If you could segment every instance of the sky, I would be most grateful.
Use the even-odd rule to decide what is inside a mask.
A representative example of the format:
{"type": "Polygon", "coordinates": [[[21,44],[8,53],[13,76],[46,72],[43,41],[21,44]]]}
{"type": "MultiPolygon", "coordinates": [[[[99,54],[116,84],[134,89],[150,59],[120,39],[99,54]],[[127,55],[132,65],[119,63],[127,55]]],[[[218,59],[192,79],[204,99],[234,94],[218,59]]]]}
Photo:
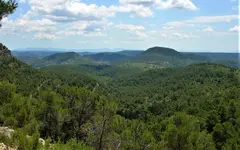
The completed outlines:
{"type": "Polygon", "coordinates": [[[179,51],[200,52],[238,52],[239,48],[238,46],[239,40],[238,36],[240,28],[239,23],[239,4],[238,0],[18,0],[19,6],[15,13],[2,20],[2,27],[0,30],[0,41],[12,49],[35,47],[49,48],[76,49],[94,49],[107,48],[112,49],[116,48],[140,50],[145,50],[150,47],[157,46],[170,47],[179,51]]]}

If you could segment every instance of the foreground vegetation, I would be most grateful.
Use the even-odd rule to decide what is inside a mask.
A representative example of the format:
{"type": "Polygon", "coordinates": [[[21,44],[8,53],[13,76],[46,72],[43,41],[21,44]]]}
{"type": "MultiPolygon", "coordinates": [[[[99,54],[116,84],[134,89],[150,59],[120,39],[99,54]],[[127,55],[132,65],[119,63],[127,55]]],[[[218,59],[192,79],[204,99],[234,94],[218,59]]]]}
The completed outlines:
{"type": "MultiPolygon", "coordinates": [[[[166,69],[150,69],[126,76],[108,76],[109,80],[103,80],[99,81],[89,76],[91,72],[68,71],[59,69],[53,72],[49,69],[42,71],[31,67],[10,56],[1,56],[0,63],[0,103],[0,122],[1,126],[9,127],[15,130],[13,135],[9,138],[1,136],[0,141],[11,146],[20,149],[95,149],[99,150],[106,149],[166,149],[187,150],[204,149],[208,150],[217,149],[240,149],[240,101],[240,72],[236,69],[219,65],[205,63],[176,68],[166,69]],[[39,140],[40,137],[46,141],[43,145],[39,140]]],[[[113,72],[117,74],[117,70],[113,72]]]]}

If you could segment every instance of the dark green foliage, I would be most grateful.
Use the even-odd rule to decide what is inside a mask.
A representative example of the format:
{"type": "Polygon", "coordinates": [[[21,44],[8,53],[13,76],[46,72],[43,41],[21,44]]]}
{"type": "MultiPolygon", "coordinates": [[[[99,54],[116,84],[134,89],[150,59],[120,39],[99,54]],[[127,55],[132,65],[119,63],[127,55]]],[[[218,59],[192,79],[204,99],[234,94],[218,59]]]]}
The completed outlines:
{"type": "MultiPolygon", "coordinates": [[[[109,149],[150,150],[154,149],[191,150],[240,149],[240,72],[236,69],[214,64],[197,64],[184,67],[160,69],[139,69],[130,65],[83,64],[79,65],[62,65],[43,68],[42,70],[34,69],[12,57],[0,57],[0,125],[15,129],[14,134],[10,137],[4,135],[0,127],[0,141],[12,147],[25,150],[40,149],[64,149],[68,150],[75,149],[93,149],[102,150],[109,149]],[[39,141],[40,137],[46,140],[44,145],[39,141]],[[95,78],[93,80],[89,75],[95,78]]],[[[173,51],[161,51],[165,55],[183,55],[173,51]]],[[[154,50],[150,53],[159,53],[154,50]]]]}
{"type": "Polygon", "coordinates": [[[67,110],[63,117],[63,121],[62,130],[67,131],[61,135],[61,137],[63,141],[67,141],[72,138],[76,138],[77,141],[86,136],[86,133],[82,130],[82,126],[88,122],[94,114],[95,106],[96,108],[96,103],[99,99],[99,96],[98,96],[92,92],[82,88],[72,87],[64,87],[61,91],[61,92],[64,97],[64,99],[66,104],[66,108],[67,110]]]}
{"type": "Polygon", "coordinates": [[[150,48],[146,51],[142,53],[143,55],[151,53],[149,54],[154,54],[152,53],[157,54],[161,54],[167,56],[177,56],[175,57],[180,56],[181,56],[181,54],[175,50],[170,48],[160,47],[154,47],[150,48]]]}
{"type": "Polygon", "coordinates": [[[4,105],[2,104],[11,102],[12,98],[13,100],[13,95],[15,91],[16,90],[14,85],[10,84],[7,82],[3,82],[1,83],[0,84],[0,105],[4,105]]]}
{"type": "Polygon", "coordinates": [[[110,81],[113,79],[120,77],[131,76],[129,75],[137,74],[144,71],[144,69],[136,68],[138,67],[124,66],[115,65],[99,64],[69,64],[65,65],[59,65],[43,67],[42,66],[41,70],[45,70],[57,73],[58,74],[62,74],[75,73],[79,74],[79,73],[83,74],[90,76],[95,79],[100,81],[103,83],[110,81]]]}
{"type": "Polygon", "coordinates": [[[73,59],[73,60],[78,58],[79,56],[80,58],[80,55],[74,52],[70,52],[66,53],[59,53],[48,56],[43,58],[43,60],[48,61],[55,61],[56,63],[60,63],[68,61],[72,59],[73,59]]]}
{"type": "Polygon", "coordinates": [[[4,58],[5,57],[0,57],[0,81],[8,81],[16,85],[17,92],[21,93],[25,95],[31,95],[35,97],[38,95],[40,90],[49,89],[55,90],[55,91],[59,89],[60,86],[69,85],[71,86],[84,87],[91,89],[95,88],[97,85],[101,87],[101,85],[95,80],[86,75],[84,75],[80,73],[64,72],[56,74],[51,72],[44,72],[37,69],[35,69],[21,62],[15,58],[14,57],[10,57],[4,58]]]}
{"type": "MultiPolygon", "coordinates": [[[[0,0],[0,19],[1,21],[3,17],[7,17],[8,15],[13,13],[16,9],[18,7],[18,3],[14,0],[0,0]]],[[[1,23],[0,25],[1,27],[1,23]]]]}
{"type": "Polygon", "coordinates": [[[135,57],[142,53],[144,51],[138,50],[122,50],[124,51],[115,52],[126,56],[132,57],[135,57]]]}
{"type": "MultiPolygon", "coordinates": [[[[56,51],[48,51],[50,50],[44,51],[37,50],[31,51],[21,50],[19,51],[12,51],[12,55],[18,58],[18,59],[22,57],[33,58],[43,58],[60,52],[56,51]]],[[[22,61],[24,62],[24,58],[22,61]]]]}
{"type": "Polygon", "coordinates": [[[68,64],[81,64],[92,63],[92,61],[81,56],[77,53],[73,52],[68,52],[64,53],[60,53],[52,54],[52,55],[41,58],[23,57],[17,56],[26,63],[27,63],[37,68],[51,65],[68,64]],[[30,59],[31,58],[33,59],[30,59]]]}
{"type": "Polygon", "coordinates": [[[130,61],[137,63],[145,63],[152,64],[163,67],[170,67],[183,66],[196,63],[203,62],[207,62],[208,60],[207,58],[202,56],[191,54],[186,54],[178,52],[175,50],[170,48],[160,47],[152,47],[154,48],[150,48],[139,55],[132,60],[130,61]]]}
{"type": "Polygon", "coordinates": [[[88,146],[83,142],[76,142],[78,141],[71,139],[73,140],[71,140],[66,143],[64,143],[58,142],[51,146],[53,147],[50,149],[55,150],[61,150],[59,149],[64,150],[94,150],[94,148],[88,146]]]}
{"type": "Polygon", "coordinates": [[[59,132],[59,114],[57,110],[57,101],[60,102],[58,97],[57,97],[56,93],[50,92],[42,92],[40,96],[40,100],[44,102],[43,110],[39,116],[40,121],[41,119],[40,126],[40,130],[39,128],[42,137],[49,137],[54,140],[57,140],[60,133],[59,132]]]}
{"type": "Polygon", "coordinates": [[[131,57],[118,53],[113,53],[107,52],[109,53],[105,52],[107,53],[101,53],[86,55],[83,57],[89,58],[95,61],[104,62],[113,62],[126,60],[130,58],[131,57]]]}
{"type": "Polygon", "coordinates": [[[222,64],[228,66],[234,67],[236,68],[240,68],[240,63],[239,59],[240,57],[240,53],[186,53],[189,54],[195,54],[203,56],[208,58],[210,62],[216,63],[218,64],[222,64]]]}
{"type": "Polygon", "coordinates": [[[133,69],[147,70],[157,68],[173,67],[184,66],[197,63],[210,62],[214,63],[221,64],[233,67],[238,68],[240,67],[239,60],[239,53],[201,53],[179,52],[175,50],[170,48],[160,47],[152,47],[145,51],[135,51],[127,50],[116,52],[102,52],[98,53],[82,52],[82,57],[80,57],[78,53],[70,52],[65,53],[61,53],[56,51],[38,51],[24,51],[22,52],[18,51],[14,51],[13,54],[15,56],[19,59],[28,64],[38,68],[40,67],[52,65],[67,64],[71,64],[75,65],[80,64],[88,64],[86,65],[93,64],[98,65],[104,63],[109,63],[114,66],[115,66],[133,69]]]}

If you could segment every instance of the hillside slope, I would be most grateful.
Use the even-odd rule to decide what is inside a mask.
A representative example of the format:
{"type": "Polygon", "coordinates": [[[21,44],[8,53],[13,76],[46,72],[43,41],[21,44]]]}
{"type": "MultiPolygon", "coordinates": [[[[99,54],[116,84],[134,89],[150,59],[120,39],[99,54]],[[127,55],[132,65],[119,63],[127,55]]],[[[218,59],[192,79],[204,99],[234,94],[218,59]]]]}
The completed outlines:
{"type": "Polygon", "coordinates": [[[6,126],[17,131],[14,135],[12,139],[6,139],[0,134],[0,142],[21,149],[60,149],[66,150],[73,149],[134,149],[138,150],[145,149],[182,149],[186,150],[201,149],[217,150],[224,149],[239,149],[240,129],[240,71],[236,69],[219,65],[206,63],[202,64],[196,64],[185,67],[180,67],[164,69],[154,69],[137,73],[139,70],[130,70],[136,73],[131,76],[118,76],[124,71],[119,68],[108,65],[84,65],[78,68],[80,66],[65,65],[64,70],[60,64],[53,74],[51,67],[47,72],[40,70],[34,69],[11,56],[10,50],[5,49],[0,52],[0,125],[6,126]],[[112,79],[108,85],[109,90],[102,94],[103,88],[99,82],[79,73],[72,73],[71,70],[79,72],[85,67],[86,72],[101,72],[112,79]],[[46,148],[45,145],[39,145],[39,137],[43,138],[46,142],[46,148]]]}
{"type": "Polygon", "coordinates": [[[43,89],[47,89],[49,88],[53,89],[56,88],[61,85],[73,85],[81,87],[93,88],[98,82],[88,76],[84,75],[80,73],[67,73],[69,72],[58,74],[54,73],[50,71],[43,71],[33,68],[30,66],[20,61],[14,57],[11,56],[11,52],[7,49],[3,50],[4,49],[0,49],[0,81],[8,81],[11,83],[15,84],[17,87],[17,92],[22,93],[25,95],[29,95],[35,93],[36,95],[39,90],[39,88],[43,89]]]}
{"type": "Polygon", "coordinates": [[[66,53],[57,53],[43,58],[43,60],[48,61],[50,61],[58,63],[63,63],[69,61],[78,59],[80,56],[78,53],[72,52],[68,52],[66,53]]]}
{"type": "Polygon", "coordinates": [[[185,54],[178,52],[175,50],[170,48],[160,47],[153,47],[151,48],[150,48],[139,55],[132,60],[134,62],[142,63],[144,62],[150,64],[158,65],[163,67],[167,67],[182,66],[192,64],[194,63],[205,62],[209,60],[205,57],[192,54],[185,54]]]}
{"type": "Polygon", "coordinates": [[[25,62],[35,67],[39,67],[55,65],[66,64],[77,64],[88,63],[92,63],[92,61],[81,56],[80,55],[80,54],[73,52],[68,52],[64,53],[58,53],[48,56],[45,57],[40,59],[34,59],[29,61],[29,58],[18,58],[24,60],[24,62],[25,62]]]}
{"type": "Polygon", "coordinates": [[[167,116],[172,114],[177,111],[187,111],[192,107],[197,111],[201,112],[202,115],[205,111],[209,111],[210,104],[214,103],[218,100],[224,100],[224,97],[229,97],[230,94],[240,97],[240,71],[236,69],[214,64],[205,64],[198,64],[185,67],[168,69],[160,69],[150,70],[140,74],[127,78],[122,78],[114,81],[108,86],[112,88],[112,92],[114,96],[116,96],[122,105],[122,113],[126,116],[132,118],[138,117],[145,114],[142,110],[149,111],[154,114],[167,116]],[[142,115],[138,113],[142,111],[142,115]],[[209,106],[204,105],[209,103],[209,106]],[[195,104],[193,106],[189,103],[195,104]]]}
{"type": "Polygon", "coordinates": [[[25,51],[21,50],[23,51],[13,51],[11,52],[13,56],[18,57],[16,58],[21,57],[26,57],[37,58],[41,58],[49,56],[60,52],[56,51],[37,51],[33,50],[25,51]]]}
{"type": "Polygon", "coordinates": [[[83,56],[90,59],[91,59],[95,61],[104,62],[114,62],[126,60],[130,58],[130,56],[128,56],[118,53],[104,52],[106,53],[99,53],[87,55],[83,56]]]}
{"type": "Polygon", "coordinates": [[[122,51],[117,52],[115,53],[121,54],[127,56],[133,57],[137,56],[143,52],[145,51],[137,50],[124,50],[122,51]]]}

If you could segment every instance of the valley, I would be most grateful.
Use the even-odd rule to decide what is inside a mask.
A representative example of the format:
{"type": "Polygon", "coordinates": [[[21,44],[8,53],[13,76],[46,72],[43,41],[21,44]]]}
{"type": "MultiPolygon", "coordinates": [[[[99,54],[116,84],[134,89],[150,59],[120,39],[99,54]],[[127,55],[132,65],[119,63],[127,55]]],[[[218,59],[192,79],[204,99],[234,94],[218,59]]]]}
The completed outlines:
{"type": "MultiPolygon", "coordinates": [[[[180,143],[181,149],[201,149],[206,146],[210,149],[217,149],[228,148],[233,145],[238,149],[239,125],[240,73],[238,68],[212,63],[213,58],[219,61],[218,57],[208,56],[211,54],[198,54],[180,53],[170,48],[154,47],[143,52],[123,51],[119,52],[81,55],[74,52],[48,54],[48,56],[32,56],[28,53],[15,57],[8,51],[3,49],[0,58],[0,91],[1,109],[0,124],[16,130],[12,139],[0,138],[3,143],[25,148],[34,144],[34,138],[42,138],[56,149],[70,149],[74,145],[80,149],[96,149],[100,146],[104,149],[116,149],[114,142],[120,144],[121,149],[143,149],[178,149],[176,142],[180,143]],[[31,141],[23,137],[19,135],[31,135],[31,141]],[[229,132],[224,138],[217,135],[229,132]],[[20,142],[19,138],[26,143],[20,142]]],[[[41,149],[46,149],[46,146],[35,142],[35,146],[41,149]]]]}

